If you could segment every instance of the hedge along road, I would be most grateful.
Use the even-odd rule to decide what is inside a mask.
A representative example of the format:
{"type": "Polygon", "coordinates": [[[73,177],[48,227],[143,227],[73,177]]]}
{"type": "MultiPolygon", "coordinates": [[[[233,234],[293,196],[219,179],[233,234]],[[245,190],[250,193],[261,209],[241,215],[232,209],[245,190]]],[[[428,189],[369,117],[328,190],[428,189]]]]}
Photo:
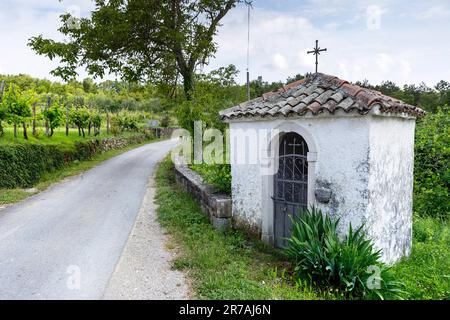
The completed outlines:
{"type": "Polygon", "coordinates": [[[146,192],[146,184],[156,165],[170,150],[177,143],[172,140],[148,144],[110,159],[80,175],[54,185],[49,189],[22,202],[0,211],[0,299],[102,299],[105,289],[124,248],[146,192]]]}

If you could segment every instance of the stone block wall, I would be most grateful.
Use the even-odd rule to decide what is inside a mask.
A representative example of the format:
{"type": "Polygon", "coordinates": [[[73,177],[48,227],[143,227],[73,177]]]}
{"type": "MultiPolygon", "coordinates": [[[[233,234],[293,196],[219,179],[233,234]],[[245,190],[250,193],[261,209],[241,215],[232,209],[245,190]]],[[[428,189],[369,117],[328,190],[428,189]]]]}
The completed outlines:
{"type": "Polygon", "coordinates": [[[232,210],[231,197],[222,193],[218,193],[215,188],[204,182],[202,177],[197,173],[190,169],[185,165],[175,165],[175,174],[177,183],[186,191],[190,193],[198,202],[203,212],[209,217],[212,224],[216,229],[224,231],[231,226],[232,210]]]}

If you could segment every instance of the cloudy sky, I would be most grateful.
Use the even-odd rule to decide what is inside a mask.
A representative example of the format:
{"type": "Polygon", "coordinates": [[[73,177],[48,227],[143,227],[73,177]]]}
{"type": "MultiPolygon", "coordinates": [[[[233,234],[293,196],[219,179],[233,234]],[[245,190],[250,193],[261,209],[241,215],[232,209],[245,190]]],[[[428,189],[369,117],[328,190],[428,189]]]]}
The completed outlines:
{"type": "MultiPolygon", "coordinates": [[[[250,66],[251,78],[261,76],[268,81],[285,80],[288,76],[314,71],[314,57],[305,53],[314,46],[316,38],[320,46],[329,49],[319,57],[319,71],[337,76],[352,81],[367,79],[374,84],[386,80],[392,80],[400,84],[424,82],[431,86],[441,79],[450,80],[450,0],[413,1],[409,0],[255,0],[251,15],[250,66]]],[[[83,16],[88,15],[92,5],[90,0],[75,1],[41,0],[0,0],[0,73],[14,74],[25,73],[33,76],[54,79],[48,72],[56,65],[43,57],[36,56],[25,44],[31,36],[39,34],[56,39],[62,39],[57,31],[59,24],[59,15],[67,10],[80,11],[83,16]]],[[[219,50],[205,71],[234,63],[241,71],[238,81],[243,82],[245,78],[247,38],[247,12],[245,7],[239,5],[224,20],[216,40],[219,45],[219,50]]],[[[86,75],[81,71],[81,77],[86,75]]]]}

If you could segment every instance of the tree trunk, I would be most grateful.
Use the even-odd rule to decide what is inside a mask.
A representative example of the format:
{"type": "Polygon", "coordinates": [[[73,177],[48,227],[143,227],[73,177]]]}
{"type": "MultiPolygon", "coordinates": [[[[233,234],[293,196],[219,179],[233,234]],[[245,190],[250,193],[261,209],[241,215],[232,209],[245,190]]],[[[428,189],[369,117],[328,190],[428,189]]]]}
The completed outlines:
{"type": "Polygon", "coordinates": [[[36,103],[34,103],[32,107],[33,116],[32,125],[32,135],[35,136],[36,136],[36,103]]]}
{"type": "Polygon", "coordinates": [[[28,140],[27,130],[27,126],[25,122],[22,123],[23,127],[23,134],[25,139],[28,140]]]}
{"type": "Polygon", "coordinates": [[[50,137],[52,137],[54,133],[54,130],[52,126],[50,129],[50,137]]]}
{"type": "Polygon", "coordinates": [[[193,89],[192,78],[189,76],[184,78],[184,91],[186,99],[186,100],[191,101],[192,99],[192,93],[193,89]]]}
{"type": "Polygon", "coordinates": [[[5,80],[4,80],[0,82],[0,104],[2,101],[2,99],[5,87],[5,80]]]}
{"type": "MultiPolygon", "coordinates": [[[[45,133],[48,137],[49,133],[49,124],[47,119],[45,119],[45,133]]],[[[45,110],[46,111],[48,110],[51,104],[51,97],[48,97],[47,102],[47,104],[45,110]]]]}
{"type": "Polygon", "coordinates": [[[92,126],[91,122],[89,122],[88,129],[88,136],[92,135],[91,134],[91,130],[92,126]]]}
{"type": "Polygon", "coordinates": [[[15,122],[13,128],[14,126],[14,138],[17,138],[17,126],[15,122]]]}
{"type": "Polygon", "coordinates": [[[0,122],[0,137],[4,135],[4,132],[3,127],[1,121],[0,122]]]}
{"type": "Polygon", "coordinates": [[[81,135],[81,129],[78,125],[78,131],[80,137],[81,135]]]}
{"type": "Polygon", "coordinates": [[[83,138],[85,138],[85,132],[83,126],[81,129],[83,138]]]}
{"type": "Polygon", "coordinates": [[[108,136],[110,132],[110,117],[108,112],[106,113],[107,121],[107,129],[106,127],[107,131],[108,136]]]}
{"type": "Polygon", "coordinates": [[[66,109],[66,136],[70,135],[69,134],[69,107],[67,104],[66,109]]]}

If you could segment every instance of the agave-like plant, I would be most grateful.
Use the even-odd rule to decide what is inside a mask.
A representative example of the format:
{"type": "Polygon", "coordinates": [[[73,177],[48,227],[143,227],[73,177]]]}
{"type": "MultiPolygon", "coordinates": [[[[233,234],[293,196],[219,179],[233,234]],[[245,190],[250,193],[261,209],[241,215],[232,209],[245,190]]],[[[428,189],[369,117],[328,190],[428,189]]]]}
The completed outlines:
{"type": "Polygon", "coordinates": [[[287,240],[288,245],[285,249],[285,253],[295,266],[295,270],[300,276],[306,274],[315,282],[326,286],[348,298],[388,299],[401,298],[403,293],[401,284],[392,278],[387,267],[380,262],[381,251],[374,249],[372,241],[366,237],[363,226],[354,230],[350,224],[348,233],[343,240],[339,239],[337,231],[339,220],[333,221],[328,215],[324,215],[321,211],[313,207],[300,213],[297,218],[292,218],[292,234],[287,240]]]}

